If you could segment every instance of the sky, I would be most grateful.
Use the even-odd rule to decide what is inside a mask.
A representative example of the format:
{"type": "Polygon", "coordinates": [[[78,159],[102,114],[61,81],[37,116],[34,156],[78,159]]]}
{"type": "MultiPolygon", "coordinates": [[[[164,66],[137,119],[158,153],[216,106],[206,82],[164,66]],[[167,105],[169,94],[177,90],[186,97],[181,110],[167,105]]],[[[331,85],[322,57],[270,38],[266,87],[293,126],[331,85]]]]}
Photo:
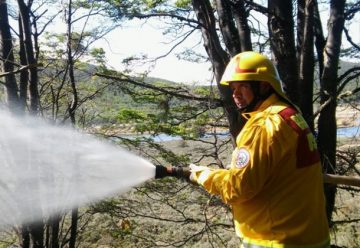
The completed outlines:
{"type": "MultiPolygon", "coordinates": [[[[126,23],[121,27],[117,28],[106,36],[106,43],[103,39],[94,44],[102,47],[105,51],[109,65],[115,69],[121,70],[123,67],[121,61],[125,58],[131,55],[147,54],[149,58],[153,58],[165,54],[171,49],[172,45],[168,43],[169,38],[166,38],[162,33],[157,24],[145,23],[142,21],[134,20],[126,23]]],[[[210,62],[202,63],[195,63],[179,60],[174,54],[181,52],[181,48],[176,48],[171,54],[158,60],[155,65],[150,71],[149,76],[157,77],[177,82],[192,84],[209,84],[213,80],[210,62]]],[[[350,33],[355,43],[360,44],[360,15],[358,14],[353,22],[353,24],[350,28],[350,33]]],[[[189,47],[199,42],[201,38],[200,32],[192,35],[187,43],[183,43],[182,47],[189,47]]],[[[327,9],[322,10],[323,25],[323,31],[326,37],[327,29],[327,19],[329,14],[327,9]]],[[[206,56],[205,50],[201,42],[196,48],[196,52],[201,53],[206,56]]],[[[136,66],[139,72],[149,70],[149,66],[136,66]]],[[[343,46],[349,46],[345,39],[343,39],[343,46]]]]}
{"type": "MultiPolygon", "coordinates": [[[[95,43],[94,46],[100,46],[105,50],[108,64],[115,69],[120,70],[124,68],[121,61],[128,56],[146,54],[149,59],[158,57],[167,53],[172,48],[173,44],[169,44],[169,38],[164,37],[161,30],[155,25],[134,20],[125,24],[111,32],[103,39],[95,43]]],[[[182,46],[174,49],[172,53],[163,58],[156,60],[156,63],[150,63],[155,66],[152,68],[148,63],[143,66],[137,66],[138,73],[150,69],[149,76],[156,77],[182,83],[195,84],[209,84],[212,78],[211,66],[210,62],[202,63],[204,62],[195,63],[181,60],[176,57],[176,53],[181,53],[184,47],[191,47],[194,43],[198,43],[200,36],[200,32],[189,37],[189,41],[185,42],[182,46]]],[[[205,55],[205,49],[201,43],[194,49],[199,52],[205,55]]]]}
{"type": "MultiPolygon", "coordinates": [[[[165,54],[172,48],[173,44],[169,44],[169,36],[165,37],[162,32],[163,20],[158,20],[152,19],[149,21],[134,19],[130,21],[122,21],[120,26],[109,33],[103,38],[93,43],[90,48],[103,48],[106,54],[107,65],[116,70],[123,70],[124,66],[121,61],[130,56],[147,55],[149,60],[165,54]]],[[[189,38],[181,47],[174,49],[171,54],[152,63],[141,63],[142,65],[137,64],[132,69],[139,73],[149,72],[148,76],[160,78],[181,83],[194,84],[208,84],[212,81],[211,62],[201,63],[193,63],[181,60],[176,57],[176,53],[181,53],[184,47],[191,47],[198,43],[201,38],[199,30],[195,35],[193,33],[189,38]]],[[[52,32],[55,30],[59,33],[65,33],[67,28],[64,21],[64,14],[62,13],[55,17],[46,30],[52,32]]],[[[48,9],[46,13],[51,16],[60,11],[64,6],[59,2],[48,9]]],[[[82,32],[85,18],[73,24],[73,30],[77,32],[82,32]]],[[[88,24],[87,30],[93,21],[94,25],[107,25],[107,23],[102,23],[104,19],[99,19],[93,18],[88,24]]],[[[206,56],[205,50],[201,42],[196,48],[196,52],[201,53],[206,56]]],[[[11,24],[16,30],[18,25],[15,20],[10,19],[11,24]]],[[[16,9],[17,3],[13,0],[9,0],[9,4],[16,9]]],[[[76,16],[86,15],[87,12],[78,11],[76,16]]],[[[38,13],[42,13],[42,9],[38,9],[38,13]]],[[[41,21],[45,22],[47,21],[44,17],[41,21]]],[[[47,7],[43,5],[41,8],[47,7]]]]}
{"type": "MultiPolygon", "coordinates": [[[[114,69],[123,71],[124,67],[122,60],[130,56],[139,55],[146,55],[151,58],[166,54],[174,44],[169,44],[170,37],[164,35],[160,26],[164,20],[156,21],[156,20],[144,22],[145,21],[135,19],[131,21],[122,22],[120,26],[93,44],[92,47],[102,47],[105,51],[108,65],[114,69]]],[[[187,41],[164,58],[157,60],[150,68],[150,63],[141,63],[136,65],[136,71],[140,73],[145,71],[149,71],[149,76],[166,79],[172,81],[190,84],[210,84],[213,80],[213,76],[210,62],[193,63],[181,60],[176,57],[176,54],[181,53],[184,48],[193,48],[195,44],[199,44],[195,47],[195,51],[207,57],[205,50],[202,44],[200,30],[192,34],[187,41]]],[[[360,15],[358,12],[350,29],[351,34],[355,43],[360,44],[360,15]]],[[[52,24],[54,30],[58,30],[58,32],[65,32],[66,28],[61,14],[52,24]]],[[[329,9],[322,9],[321,13],[323,20],[323,30],[326,37],[327,30],[327,20],[329,13],[329,9]]],[[[254,16],[265,24],[266,20],[262,14],[254,16]]],[[[78,31],[83,27],[80,25],[78,31]]],[[[18,26],[15,22],[14,27],[18,26]]],[[[9,1],[14,3],[14,0],[9,1]]]]}

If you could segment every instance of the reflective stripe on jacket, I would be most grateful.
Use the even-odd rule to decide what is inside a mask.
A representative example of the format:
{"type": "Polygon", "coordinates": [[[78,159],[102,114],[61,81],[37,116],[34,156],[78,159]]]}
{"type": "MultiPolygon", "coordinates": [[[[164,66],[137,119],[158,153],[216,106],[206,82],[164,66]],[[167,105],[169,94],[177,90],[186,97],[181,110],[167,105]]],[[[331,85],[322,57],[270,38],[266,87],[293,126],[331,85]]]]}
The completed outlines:
{"type": "Polygon", "coordinates": [[[235,225],[236,233],[244,242],[244,247],[313,248],[329,247],[329,233],[326,215],[322,176],[319,156],[315,140],[302,116],[292,107],[283,102],[274,94],[264,101],[257,111],[245,114],[248,119],[244,127],[237,138],[237,148],[233,151],[231,169],[216,169],[209,172],[197,172],[198,182],[210,193],[220,195],[223,201],[232,207],[235,225]]]}
{"type": "Polygon", "coordinates": [[[329,248],[330,246],[330,240],[328,239],[323,242],[318,244],[316,244],[303,246],[302,244],[301,246],[293,245],[281,244],[273,242],[267,241],[267,244],[262,244],[264,245],[256,244],[260,242],[252,241],[254,242],[252,242],[248,240],[247,242],[243,240],[241,247],[242,248],[270,248],[268,247],[275,248],[305,248],[303,247],[310,248],[329,248]]]}

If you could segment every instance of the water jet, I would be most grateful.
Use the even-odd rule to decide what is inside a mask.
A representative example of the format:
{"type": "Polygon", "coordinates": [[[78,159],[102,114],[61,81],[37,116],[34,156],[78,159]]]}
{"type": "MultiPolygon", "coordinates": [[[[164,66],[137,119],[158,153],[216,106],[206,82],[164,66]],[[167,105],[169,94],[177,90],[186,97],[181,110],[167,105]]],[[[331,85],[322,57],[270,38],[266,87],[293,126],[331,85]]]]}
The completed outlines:
{"type": "Polygon", "coordinates": [[[0,184],[0,230],[11,226],[34,221],[44,217],[59,213],[118,194],[124,193],[133,187],[155,177],[155,166],[148,161],[129,152],[115,145],[69,127],[60,127],[48,124],[43,120],[27,116],[23,118],[16,117],[5,110],[0,110],[1,121],[0,126],[0,184]]]}

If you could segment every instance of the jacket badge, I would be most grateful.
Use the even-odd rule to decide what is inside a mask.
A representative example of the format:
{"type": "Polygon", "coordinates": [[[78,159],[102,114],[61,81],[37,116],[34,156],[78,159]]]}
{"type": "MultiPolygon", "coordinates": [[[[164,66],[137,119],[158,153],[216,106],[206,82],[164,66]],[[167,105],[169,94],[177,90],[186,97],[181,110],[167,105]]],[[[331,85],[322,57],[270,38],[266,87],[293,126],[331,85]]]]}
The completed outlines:
{"type": "Polygon", "coordinates": [[[248,163],[250,159],[250,155],[247,149],[243,148],[240,148],[238,151],[237,156],[235,162],[235,167],[239,169],[240,169],[246,166],[248,163]]]}

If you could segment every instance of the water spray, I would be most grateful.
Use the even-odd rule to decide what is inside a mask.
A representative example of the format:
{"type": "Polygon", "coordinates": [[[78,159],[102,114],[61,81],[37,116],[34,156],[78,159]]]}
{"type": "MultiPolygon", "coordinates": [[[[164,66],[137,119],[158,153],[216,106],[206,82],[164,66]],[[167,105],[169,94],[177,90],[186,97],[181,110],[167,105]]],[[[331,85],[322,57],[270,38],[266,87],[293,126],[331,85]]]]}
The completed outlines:
{"type": "Polygon", "coordinates": [[[150,179],[155,178],[157,169],[152,163],[125,150],[114,144],[68,127],[59,127],[48,124],[43,120],[27,116],[22,119],[12,115],[7,111],[0,109],[1,120],[0,125],[0,214],[0,230],[24,223],[29,223],[56,214],[61,214],[71,209],[124,193],[134,187],[150,179]]]}
{"type": "MultiPolygon", "coordinates": [[[[7,111],[0,109],[1,120],[0,125],[0,214],[0,230],[24,223],[31,222],[56,214],[65,212],[73,208],[98,201],[102,199],[124,193],[134,187],[150,179],[157,178],[172,177],[189,179],[190,171],[188,167],[155,165],[111,143],[98,139],[91,135],[77,131],[72,128],[58,127],[48,124],[42,120],[30,117],[20,118],[14,117],[7,111]]],[[[335,177],[326,177],[324,182],[333,183],[344,183],[344,179],[335,181],[335,177]]],[[[354,179],[350,183],[354,186],[354,179]]],[[[360,180],[356,179],[358,186],[360,180]]]]}

